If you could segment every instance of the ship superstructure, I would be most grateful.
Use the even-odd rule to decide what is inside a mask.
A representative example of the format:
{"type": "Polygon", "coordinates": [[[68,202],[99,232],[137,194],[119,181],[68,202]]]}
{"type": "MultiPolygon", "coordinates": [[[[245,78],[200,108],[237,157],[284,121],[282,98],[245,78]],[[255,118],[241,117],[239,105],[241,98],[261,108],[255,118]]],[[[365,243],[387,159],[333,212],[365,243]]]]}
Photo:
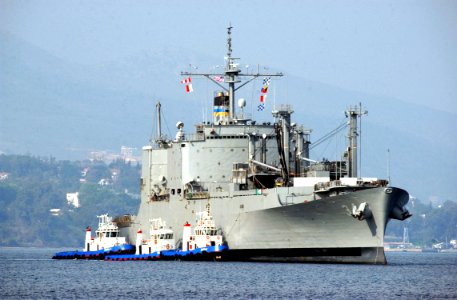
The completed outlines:
{"type": "MultiPolygon", "coordinates": [[[[175,237],[183,237],[183,224],[192,220],[196,213],[210,206],[214,225],[221,230],[221,236],[230,249],[222,258],[228,260],[270,261],[311,261],[373,263],[385,263],[383,239],[387,222],[392,218],[403,220],[410,216],[405,207],[409,199],[408,193],[401,189],[389,186],[386,180],[359,177],[357,173],[357,119],[365,113],[361,106],[347,109],[346,114],[349,120],[348,145],[341,161],[314,161],[309,158],[310,140],[310,130],[292,121],[293,108],[289,105],[276,105],[272,112],[275,121],[260,123],[236,113],[235,92],[254,79],[282,77],[282,73],[270,74],[244,74],[238,67],[237,59],[232,57],[231,30],[229,26],[228,31],[226,66],[223,74],[209,73],[182,73],[183,76],[203,76],[214,82],[221,89],[215,92],[213,102],[213,121],[197,124],[194,134],[186,134],[183,122],[178,122],[176,135],[173,140],[167,140],[160,133],[161,105],[157,104],[158,136],[151,144],[142,148],[141,204],[137,215],[129,228],[129,237],[134,240],[138,229],[146,230],[150,219],[163,218],[173,229],[175,237]],[[223,83],[215,80],[215,76],[224,78],[223,83]]],[[[237,104],[242,109],[247,103],[241,98],[237,104]]],[[[181,248],[183,240],[179,239],[176,246],[181,248]]]]}

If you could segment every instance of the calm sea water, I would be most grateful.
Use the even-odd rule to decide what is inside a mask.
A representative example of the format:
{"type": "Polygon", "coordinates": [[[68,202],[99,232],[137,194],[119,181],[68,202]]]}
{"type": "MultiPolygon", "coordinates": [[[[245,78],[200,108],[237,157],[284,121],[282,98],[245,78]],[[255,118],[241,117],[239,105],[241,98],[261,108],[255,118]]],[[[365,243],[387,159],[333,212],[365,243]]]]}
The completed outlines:
{"type": "Polygon", "coordinates": [[[0,299],[32,299],[53,298],[58,299],[77,298],[106,299],[143,298],[147,299],[170,298],[178,299],[191,298],[263,299],[272,298],[317,299],[321,298],[344,299],[374,299],[397,298],[408,299],[427,298],[457,298],[457,253],[388,253],[389,264],[385,266],[361,265],[267,263],[215,262],[168,262],[164,261],[150,262],[115,262],[72,260],[53,260],[49,258],[56,252],[70,249],[0,248],[0,299]]]}

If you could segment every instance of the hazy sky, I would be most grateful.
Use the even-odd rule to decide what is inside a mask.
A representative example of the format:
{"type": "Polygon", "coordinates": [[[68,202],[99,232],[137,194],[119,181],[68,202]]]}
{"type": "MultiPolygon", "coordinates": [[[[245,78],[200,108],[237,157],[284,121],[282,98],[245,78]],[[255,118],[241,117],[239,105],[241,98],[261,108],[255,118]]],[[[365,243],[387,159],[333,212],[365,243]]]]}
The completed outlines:
{"type": "Polygon", "coordinates": [[[286,74],[301,74],[308,79],[342,87],[346,89],[393,97],[409,102],[417,103],[457,114],[457,1],[302,1],[273,1],[269,0],[255,1],[112,1],[52,1],[14,1],[0,0],[0,30],[14,35],[38,46],[59,57],[78,63],[95,64],[143,51],[149,51],[166,46],[174,46],[222,57],[225,53],[225,29],[230,21],[233,26],[234,56],[242,55],[243,63],[267,63],[286,74]]]}

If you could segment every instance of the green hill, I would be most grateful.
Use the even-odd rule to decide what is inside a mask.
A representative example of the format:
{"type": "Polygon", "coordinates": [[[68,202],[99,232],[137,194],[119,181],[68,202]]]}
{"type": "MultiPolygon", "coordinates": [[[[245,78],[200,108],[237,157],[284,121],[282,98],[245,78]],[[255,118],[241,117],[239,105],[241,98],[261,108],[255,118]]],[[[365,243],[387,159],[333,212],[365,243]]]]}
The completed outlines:
{"type": "Polygon", "coordinates": [[[64,246],[81,247],[84,236],[84,228],[89,225],[96,228],[97,224],[96,216],[105,213],[112,215],[125,214],[136,214],[139,204],[139,185],[140,169],[139,165],[133,166],[121,160],[112,163],[108,165],[102,162],[80,161],[57,161],[52,158],[40,158],[28,156],[0,155],[0,171],[2,175],[0,183],[0,204],[2,208],[0,212],[0,246],[64,246]],[[67,203],[67,193],[78,193],[80,208],[67,203]],[[50,209],[60,209],[56,216],[51,213],[50,209]],[[107,185],[98,184],[104,178],[107,185]]]}
{"type": "Polygon", "coordinates": [[[440,242],[448,242],[452,239],[457,239],[457,203],[453,201],[447,201],[440,205],[434,207],[430,204],[425,204],[416,200],[412,200],[408,205],[408,209],[414,216],[403,222],[395,220],[391,220],[387,226],[386,235],[387,238],[396,238],[398,241],[403,235],[403,231],[405,227],[408,229],[409,240],[414,244],[426,247],[432,246],[432,244],[440,242]]]}

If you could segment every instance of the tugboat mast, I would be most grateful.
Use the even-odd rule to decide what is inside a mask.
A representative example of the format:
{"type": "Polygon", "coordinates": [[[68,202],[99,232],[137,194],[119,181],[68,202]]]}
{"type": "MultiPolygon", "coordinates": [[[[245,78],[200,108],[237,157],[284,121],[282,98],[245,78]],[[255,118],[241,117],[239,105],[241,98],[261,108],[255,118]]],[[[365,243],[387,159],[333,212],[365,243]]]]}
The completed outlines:
{"type": "Polygon", "coordinates": [[[230,24],[227,30],[227,58],[226,56],[227,63],[223,74],[217,73],[203,73],[181,72],[181,75],[186,76],[203,76],[207,78],[219,86],[228,93],[229,101],[229,105],[228,122],[231,122],[237,119],[236,114],[235,107],[235,91],[236,91],[244,86],[248,83],[259,77],[280,77],[284,75],[282,73],[268,74],[263,74],[258,72],[253,74],[246,74],[242,73],[235,61],[240,59],[232,57],[232,44],[231,31],[233,27],[230,24]],[[228,84],[228,88],[223,85],[213,78],[218,76],[222,77],[224,78],[224,82],[228,84]],[[241,81],[237,77],[246,77],[249,79],[241,84],[237,86],[235,85],[241,81]]]}

